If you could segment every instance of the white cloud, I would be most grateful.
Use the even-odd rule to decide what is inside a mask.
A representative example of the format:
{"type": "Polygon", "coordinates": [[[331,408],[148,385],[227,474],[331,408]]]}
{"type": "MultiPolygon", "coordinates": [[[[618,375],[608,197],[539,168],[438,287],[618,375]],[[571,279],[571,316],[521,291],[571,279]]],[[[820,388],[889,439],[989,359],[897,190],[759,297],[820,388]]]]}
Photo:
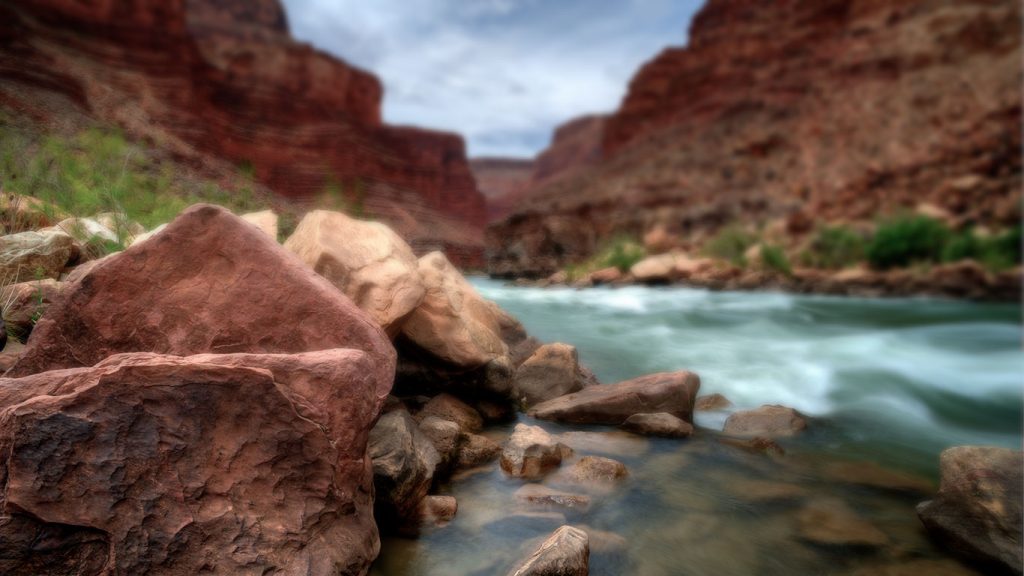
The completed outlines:
{"type": "Polygon", "coordinates": [[[458,132],[465,136],[471,155],[532,156],[546,145],[555,126],[585,113],[610,111],[617,106],[635,69],[665,46],[683,44],[689,21],[701,0],[638,0],[602,2],[597,0],[381,0],[370,2],[350,0],[284,0],[294,36],[377,74],[385,82],[384,117],[388,123],[415,125],[458,132]]]}

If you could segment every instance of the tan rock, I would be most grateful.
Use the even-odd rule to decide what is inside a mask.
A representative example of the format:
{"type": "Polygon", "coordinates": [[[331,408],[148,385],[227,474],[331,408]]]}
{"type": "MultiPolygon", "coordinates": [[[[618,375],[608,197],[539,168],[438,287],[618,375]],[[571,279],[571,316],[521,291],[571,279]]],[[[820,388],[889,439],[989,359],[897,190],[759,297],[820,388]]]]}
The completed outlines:
{"type": "Polygon", "coordinates": [[[410,247],[393,231],[383,224],[356,220],[338,212],[315,210],[306,214],[284,246],[353,300],[359,307],[368,313],[392,336],[397,334],[405,320],[424,298],[425,290],[418,263],[410,247]]]}
{"type": "Polygon", "coordinates": [[[114,233],[126,244],[136,237],[146,232],[145,228],[137,222],[130,220],[126,214],[114,212],[105,212],[95,215],[94,220],[114,233]]]}
{"type": "Polygon", "coordinates": [[[151,230],[152,231],[145,232],[135,236],[132,240],[130,245],[133,246],[139,244],[148,240],[161,232],[169,225],[165,223],[158,226],[151,230]]]}
{"type": "Polygon", "coordinates": [[[812,543],[829,546],[846,546],[879,547],[890,543],[887,535],[862,518],[841,500],[829,497],[817,499],[805,505],[797,515],[800,537],[812,543]]]}
{"type": "Polygon", "coordinates": [[[863,462],[833,462],[822,466],[822,476],[833,482],[839,482],[898,492],[904,492],[920,494],[930,494],[936,488],[930,480],[906,472],[887,469],[873,462],[865,461],[863,462]]]}
{"type": "Polygon", "coordinates": [[[5,284],[48,278],[58,278],[65,267],[79,255],[79,249],[74,239],[68,234],[58,231],[39,232],[29,231],[0,237],[0,280],[5,284]]]}
{"type": "Polygon", "coordinates": [[[441,527],[449,523],[456,516],[458,509],[458,504],[455,497],[444,495],[428,495],[421,502],[419,510],[419,515],[421,523],[428,526],[441,527]]]}
{"type": "Polygon", "coordinates": [[[615,283],[622,278],[623,274],[617,267],[612,266],[594,271],[588,276],[594,285],[615,283]]]}
{"type": "Polygon", "coordinates": [[[278,239],[279,229],[278,227],[279,219],[278,215],[271,209],[261,211],[243,214],[240,218],[254,225],[270,237],[276,241],[278,239]]]}
{"type": "Polygon", "coordinates": [[[721,394],[715,392],[714,394],[698,396],[696,400],[695,410],[700,411],[717,411],[727,409],[733,405],[731,401],[721,394]]]}
{"type": "Polygon", "coordinates": [[[676,253],[666,253],[647,257],[638,262],[631,267],[630,272],[637,282],[644,283],[660,283],[672,281],[676,276],[675,272],[677,263],[686,258],[682,254],[676,253]]]}
{"type": "Polygon", "coordinates": [[[463,434],[477,433],[483,429],[483,418],[474,408],[450,394],[442,393],[428,401],[417,415],[419,419],[434,416],[456,423],[463,434]]]}
{"type": "Polygon", "coordinates": [[[589,539],[587,533],[580,529],[569,526],[562,526],[552,534],[524,561],[508,573],[508,576],[587,576],[589,572],[589,539]]]}
{"type": "Polygon", "coordinates": [[[564,457],[571,454],[572,450],[559,442],[542,428],[519,423],[515,427],[512,434],[506,442],[502,450],[500,462],[502,470],[510,476],[531,479],[539,478],[551,470],[558,467],[564,457]]]}
{"type": "Polygon", "coordinates": [[[485,436],[473,434],[469,434],[464,436],[463,440],[456,458],[455,469],[460,470],[465,470],[474,468],[485,465],[492,462],[499,457],[502,451],[501,446],[496,442],[485,436]]]}
{"type": "Polygon", "coordinates": [[[770,437],[791,436],[804,430],[808,424],[801,414],[792,408],[776,405],[765,405],[757,409],[735,412],[726,421],[723,433],[738,436],[766,436],[770,437]]]}
{"type": "Polygon", "coordinates": [[[538,404],[528,411],[530,415],[537,418],[562,422],[619,425],[633,414],[665,412],[692,423],[693,404],[700,385],[699,377],[691,372],[679,371],[677,372],[653,374],[614,384],[589,386],[579,391],[538,404]]]}
{"type": "Polygon", "coordinates": [[[619,483],[628,476],[628,469],[624,464],[614,459],[589,455],[581,458],[566,468],[560,471],[555,479],[558,483],[575,485],[603,492],[619,483]]]}
{"type": "Polygon", "coordinates": [[[692,434],[694,429],[692,425],[671,414],[663,413],[641,413],[635,414],[626,419],[620,427],[624,430],[642,435],[672,438],[683,438],[688,437],[692,434]]]}
{"type": "Polygon", "coordinates": [[[590,508],[591,498],[586,495],[559,491],[540,484],[531,483],[524,485],[515,491],[515,497],[519,500],[537,506],[545,508],[571,509],[585,512],[590,508]]]}
{"type": "Polygon", "coordinates": [[[668,252],[679,245],[679,237],[669,233],[665,226],[661,225],[656,225],[646,232],[642,239],[643,246],[648,253],[656,255],[668,252]]]}
{"type": "Polygon", "coordinates": [[[517,369],[513,384],[516,401],[527,407],[582,389],[586,386],[596,384],[596,378],[579,364],[578,353],[575,347],[560,342],[541,346],[517,369]]]}

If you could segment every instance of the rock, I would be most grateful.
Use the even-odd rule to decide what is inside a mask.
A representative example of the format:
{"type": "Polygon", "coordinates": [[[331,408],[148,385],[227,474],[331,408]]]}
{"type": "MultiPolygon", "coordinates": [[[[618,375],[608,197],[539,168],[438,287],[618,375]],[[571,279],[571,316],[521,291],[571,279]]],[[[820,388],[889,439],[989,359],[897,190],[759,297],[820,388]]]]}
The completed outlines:
{"type": "Polygon", "coordinates": [[[623,272],[618,268],[613,266],[600,269],[593,272],[588,276],[594,285],[615,283],[623,277],[623,272]]]}
{"type": "Polygon", "coordinates": [[[262,233],[221,207],[199,204],[182,212],[163,233],[101,261],[79,280],[66,285],[63,296],[37,324],[25,353],[8,376],[21,376],[53,369],[92,365],[115,352],[144,351],[183,355],[207,352],[287,353],[349,347],[365,351],[372,356],[377,380],[393,381],[396,352],[379,326],[335,288],[262,233]]]}
{"type": "Polygon", "coordinates": [[[50,278],[56,279],[70,262],[79,256],[78,246],[73,238],[68,234],[58,231],[40,232],[29,231],[0,237],[0,280],[7,284],[50,278]]]}
{"type": "Polygon", "coordinates": [[[467,434],[479,432],[483,429],[483,418],[475,409],[450,394],[442,393],[428,401],[418,414],[416,418],[424,418],[430,416],[435,416],[456,423],[462,433],[467,434]]]}
{"type": "Polygon", "coordinates": [[[456,498],[451,496],[433,495],[428,495],[421,502],[419,510],[419,517],[422,524],[428,526],[441,527],[453,520],[457,513],[458,505],[456,498]]]}
{"type": "Polygon", "coordinates": [[[874,526],[861,518],[841,500],[835,498],[827,497],[814,500],[806,504],[798,513],[797,518],[800,537],[814,544],[829,546],[868,547],[880,547],[889,543],[889,538],[874,526]]]}
{"type": "Polygon", "coordinates": [[[167,227],[167,223],[159,225],[150,231],[137,235],[132,239],[130,246],[136,245],[146,241],[163,231],[167,227]]]}
{"type": "Polygon", "coordinates": [[[703,395],[696,398],[695,410],[700,411],[717,411],[726,409],[734,405],[726,397],[718,393],[707,395],[703,395]]]}
{"type": "Polygon", "coordinates": [[[449,470],[454,464],[462,442],[462,436],[458,425],[454,422],[435,416],[427,416],[419,421],[419,429],[432,443],[440,458],[438,469],[443,470],[449,470]]]}
{"type": "Polygon", "coordinates": [[[465,436],[456,458],[455,468],[459,470],[463,470],[475,468],[489,463],[497,459],[502,450],[500,445],[487,437],[474,434],[470,434],[465,436]]]}
{"type": "Polygon", "coordinates": [[[682,438],[689,437],[694,430],[692,425],[668,413],[641,413],[630,416],[620,427],[624,430],[642,435],[672,438],[682,438]]]}
{"type": "Polygon", "coordinates": [[[517,369],[513,385],[516,400],[526,407],[570,393],[578,391],[589,385],[597,384],[596,377],[579,364],[576,347],[560,343],[542,345],[517,369]]]}
{"type": "Polygon", "coordinates": [[[94,219],[82,218],[67,218],[52,227],[41,230],[41,232],[61,232],[70,236],[75,240],[80,258],[84,260],[89,260],[101,257],[112,251],[120,248],[122,241],[128,239],[127,234],[123,237],[94,219]]]}
{"type": "Polygon", "coordinates": [[[485,423],[493,424],[510,422],[516,419],[516,410],[508,403],[502,403],[486,400],[481,400],[474,403],[474,408],[481,416],[485,423]]]}
{"type": "Polygon", "coordinates": [[[754,502],[775,502],[800,500],[808,495],[808,490],[798,484],[742,478],[731,478],[723,482],[724,486],[738,498],[754,502]]]}
{"type": "Polygon", "coordinates": [[[765,436],[772,437],[791,436],[804,430],[807,425],[806,421],[800,413],[790,408],[777,405],[766,405],[756,409],[736,412],[730,415],[725,424],[723,433],[738,436],[765,436]]]}
{"type": "Polygon", "coordinates": [[[561,482],[598,488],[611,486],[617,484],[628,476],[628,471],[624,463],[608,458],[588,455],[583,457],[559,473],[557,480],[561,482]]]}
{"type": "Polygon", "coordinates": [[[914,209],[915,214],[939,221],[948,226],[952,226],[956,224],[956,218],[951,212],[940,206],[929,202],[921,202],[914,209]]]}
{"type": "Polygon", "coordinates": [[[0,289],[0,298],[3,302],[3,319],[8,331],[18,335],[23,341],[30,334],[35,324],[42,316],[46,309],[56,301],[62,292],[63,283],[50,278],[40,280],[24,282],[8,285],[0,289]]]}
{"type": "Polygon", "coordinates": [[[743,256],[743,260],[747,266],[753,269],[759,269],[764,266],[763,255],[762,256],[763,246],[759,243],[752,245],[745,250],[743,256]]]}
{"type": "Polygon", "coordinates": [[[590,496],[559,491],[540,484],[526,484],[515,491],[515,497],[519,500],[531,504],[547,508],[570,509],[585,512],[590,508],[591,500],[590,496]]]}
{"type": "Polygon", "coordinates": [[[426,292],[422,302],[410,315],[402,330],[403,335],[422,349],[442,360],[460,366],[477,367],[509,353],[500,336],[501,328],[496,306],[480,297],[476,291],[439,251],[420,257],[419,266],[426,292]]]}
{"type": "Polygon", "coordinates": [[[145,228],[137,222],[133,221],[124,213],[110,212],[104,212],[96,215],[93,219],[102,226],[113,232],[125,244],[130,244],[131,240],[140,235],[146,233],[145,228]]]}
{"type": "Polygon", "coordinates": [[[668,252],[679,245],[679,238],[669,233],[664,225],[657,225],[646,232],[643,236],[642,241],[644,248],[647,253],[656,255],[668,252]]]}
{"type": "Polygon", "coordinates": [[[675,270],[677,261],[686,257],[677,253],[666,253],[647,257],[633,265],[630,269],[630,273],[638,283],[663,283],[671,281],[675,278],[675,270]]]}
{"type": "Polygon", "coordinates": [[[871,564],[852,571],[849,576],[979,576],[978,573],[963,566],[954,560],[938,559],[918,559],[885,564],[871,564]]]}
{"type": "Polygon", "coordinates": [[[637,457],[647,454],[650,450],[650,443],[648,439],[618,430],[611,430],[607,431],[571,431],[560,434],[557,439],[577,452],[584,453],[592,453],[623,457],[637,457]]]}
{"type": "Polygon", "coordinates": [[[580,391],[541,403],[529,410],[530,415],[537,418],[570,423],[620,425],[632,414],[666,412],[691,424],[694,401],[700,385],[700,379],[696,374],[686,371],[649,375],[611,385],[599,385],[589,386],[580,391]]]}
{"type": "Polygon", "coordinates": [[[509,572],[509,576],[587,576],[589,572],[589,539],[587,533],[580,529],[569,526],[562,526],[547,538],[531,556],[509,572]]]}
{"type": "Polygon", "coordinates": [[[0,378],[0,495],[0,572],[7,574],[148,574],[248,573],[255,569],[261,572],[333,574],[366,572],[379,547],[372,511],[372,472],[365,452],[368,432],[391,383],[378,378],[374,356],[355,350],[326,350],[300,354],[222,354],[181,357],[145,353],[117,354],[92,367],[45,372],[18,379],[0,378]]]}
{"type": "Polygon", "coordinates": [[[627,540],[620,535],[613,532],[596,529],[587,525],[577,525],[578,528],[584,530],[588,535],[591,553],[603,555],[620,554],[627,552],[629,545],[627,540]]]}
{"type": "Polygon", "coordinates": [[[425,289],[419,270],[419,264],[411,249],[394,231],[380,223],[355,220],[341,213],[322,210],[315,210],[306,214],[284,246],[349,297],[392,336],[398,333],[406,319],[423,300],[425,289]]]}
{"type": "Polygon", "coordinates": [[[0,194],[0,216],[6,233],[15,233],[30,230],[34,230],[53,225],[68,216],[64,211],[36,197],[10,192],[0,194]]]}
{"type": "Polygon", "coordinates": [[[746,439],[722,437],[718,439],[720,443],[753,453],[760,453],[771,456],[781,456],[785,454],[785,450],[780,445],[770,438],[762,437],[755,437],[746,439]]]}
{"type": "Polygon", "coordinates": [[[539,426],[532,426],[520,423],[516,425],[512,434],[506,442],[501,454],[500,464],[503,471],[511,476],[529,479],[539,478],[552,469],[558,467],[564,457],[572,453],[571,449],[559,442],[539,426]]]}
{"type": "Polygon", "coordinates": [[[901,471],[891,470],[869,461],[860,462],[835,462],[829,463],[822,467],[822,476],[829,481],[859,485],[884,490],[922,495],[929,494],[934,490],[934,485],[930,480],[901,471]]]}
{"type": "Polygon", "coordinates": [[[0,357],[0,373],[6,372],[14,365],[24,352],[24,344],[13,338],[8,338],[6,331],[3,331],[0,335],[0,339],[4,344],[0,357]]]}
{"type": "Polygon", "coordinates": [[[277,214],[271,209],[261,211],[243,214],[240,218],[254,225],[263,232],[276,241],[278,240],[279,230],[278,226],[279,218],[277,214]]]}
{"type": "Polygon", "coordinates": [[[369,434],[368,454],[372,460],[375,491],[375,516],[379,523],[396,530],[415,530],[420,506],[432,483],[435,470],[441,459],[428,437],[421,433],[415,421],[405,410],[399,409],[383,414],[369,434]]]}
{"type": "Polygon", "coordinates": [[[1018,574],[1022,573],[1022,475],[1024,461],[1021,451],[993,447],[961,446],[944,450],[940,457],[940,488],[934,499],[918,504],[917,513],[930,535],[947,550],[988,570],[1018,574]]]}
{"type": "Polygon", "coordinates": [[[489,522],[484,527],[488,530],[500,534],[513,533],[524,530],[535,531],[550,530],[566,523],[566,518],[564,514],[557,512],[546,512],[535,511],[531,512],[516,512],[500,516],[489,522]]]}

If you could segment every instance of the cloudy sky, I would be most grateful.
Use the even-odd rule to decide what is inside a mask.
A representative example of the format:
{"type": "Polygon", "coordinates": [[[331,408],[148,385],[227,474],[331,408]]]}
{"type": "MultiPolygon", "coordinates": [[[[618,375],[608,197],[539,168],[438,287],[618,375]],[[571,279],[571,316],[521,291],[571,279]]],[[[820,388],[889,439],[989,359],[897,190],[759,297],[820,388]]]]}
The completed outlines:
{"type": "Polygon", "coordinates": [[[471,156],[532,156],[548,144],[554,126],[585,113],[610,111],[617,106],[634,71],[667,45],[684,45],[690,20],[703,1],[698,0],[284,0],[294,36],[377,74],[385,83],[384,116],[388,123],[409,124],[460,132],[466,138],[471,156]]]}

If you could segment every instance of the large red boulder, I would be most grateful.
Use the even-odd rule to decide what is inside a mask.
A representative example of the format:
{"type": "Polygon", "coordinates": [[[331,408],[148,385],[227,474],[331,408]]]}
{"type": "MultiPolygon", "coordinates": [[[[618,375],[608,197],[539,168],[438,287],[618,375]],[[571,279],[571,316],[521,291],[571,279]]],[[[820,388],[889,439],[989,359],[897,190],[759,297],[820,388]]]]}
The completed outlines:
{"type": "Polygon", "coordinates": [[[180,355],[203,353],[292,353],[337,348],[351,348],[366,351],[374,361],[373,369],[379,382],[393,380],[396,352],[377,323],[328,282],[262,232],[223,208],[199,204],[186,210],[157,235],[99,263],[78,280],[65,286],[62,300],[51,307],[35,327],[24,355],[7,375],[15,377],[61,368],[91,366],[113,354],[124,352],[152,352],[180,355]]]}
{"type": "Polygon", "coordinates": [[[138,353],[116,355],[93,367],[51,371],[18,379],[0,379],[0,574],[32,574],[364,574],[380,549],[372,512],[372,468],[366,455],[367,435],[392,383],[378,378],[375,356],[358,350],[326,350],[293,355],[253,354],[178,356],[138,353]]]}

